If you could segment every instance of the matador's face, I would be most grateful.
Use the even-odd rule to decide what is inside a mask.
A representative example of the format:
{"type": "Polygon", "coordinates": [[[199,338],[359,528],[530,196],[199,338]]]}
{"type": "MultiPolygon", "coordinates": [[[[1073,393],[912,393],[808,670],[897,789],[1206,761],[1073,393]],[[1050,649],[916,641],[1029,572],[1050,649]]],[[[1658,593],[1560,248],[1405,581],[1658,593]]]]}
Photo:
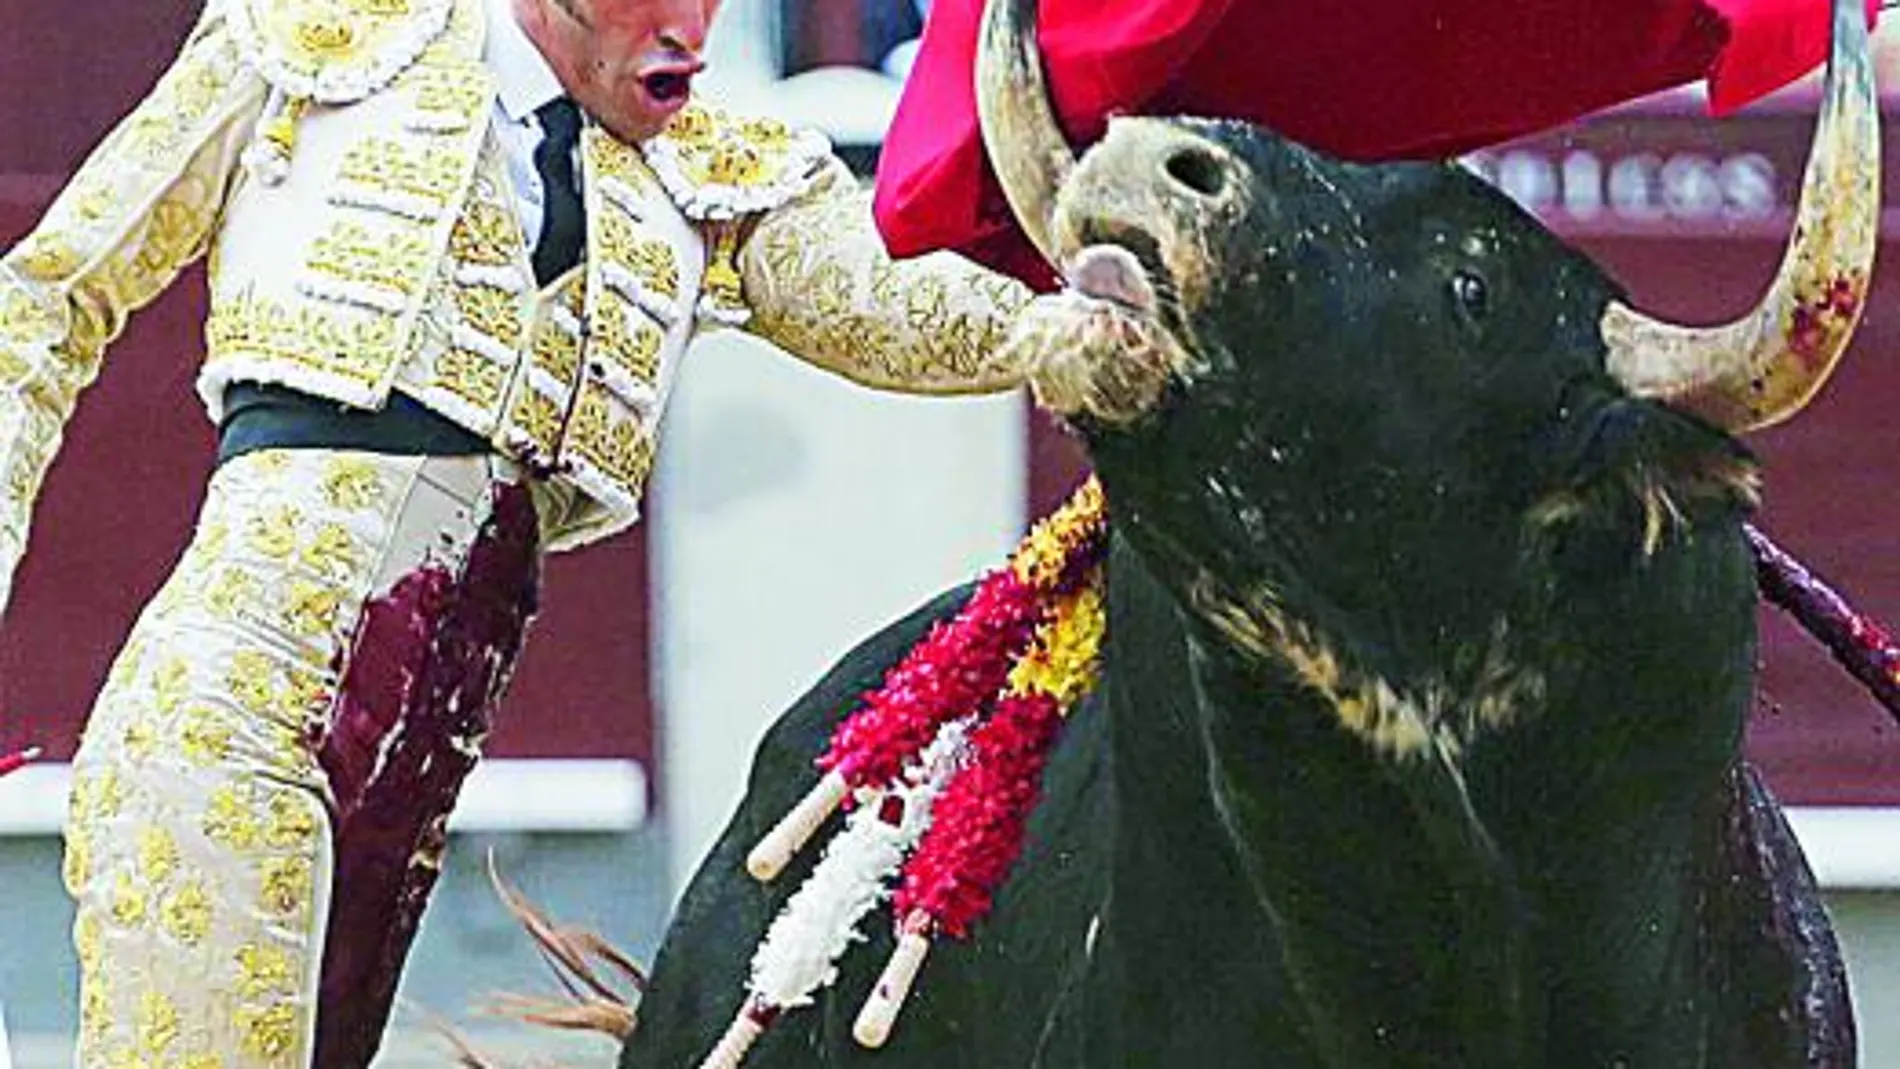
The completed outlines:
{"type": "Polygon", "coordinates": [[[722,0],[515,0],[517,14],[525,31],[541,49],[570,96],[621,141],[639,142],[658,134],[689,99],[692,79],[704,66],[702,55],[708,27],[722,0]]]}

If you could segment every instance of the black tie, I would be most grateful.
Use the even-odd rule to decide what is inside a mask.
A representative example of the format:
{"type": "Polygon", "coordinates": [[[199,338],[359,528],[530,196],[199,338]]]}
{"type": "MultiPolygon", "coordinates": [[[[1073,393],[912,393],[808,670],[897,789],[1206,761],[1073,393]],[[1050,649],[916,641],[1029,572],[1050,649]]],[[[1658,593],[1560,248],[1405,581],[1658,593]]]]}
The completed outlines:
{"type": "Polygon", "coordinates": [[[563,96],[544,105],[535,112],[545,135],[534,153],[534,161],[543,183],[545,194],[542,231],[533,254],[533,265],[538,283],[545,285],[579,262],[584,242],[584,211],[572,161],[581,126],[580,112],[572,100],[563,96]]]}

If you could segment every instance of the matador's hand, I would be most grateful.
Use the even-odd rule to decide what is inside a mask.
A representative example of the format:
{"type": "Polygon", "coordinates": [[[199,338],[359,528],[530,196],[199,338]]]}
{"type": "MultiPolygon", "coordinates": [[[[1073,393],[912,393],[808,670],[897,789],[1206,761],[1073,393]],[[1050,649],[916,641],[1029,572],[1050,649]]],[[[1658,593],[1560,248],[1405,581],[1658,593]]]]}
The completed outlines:
{"type": "Polygon", "coordinates": [[[1126,423],[1153,409],[1175,376],[1191,373],[1198,364],[1155,316],[1133,312],[1124,305],[1071,290],[1034,297],[1021,310],[996,357],[998,363],[1014,368],[1030,385],[1037,404],[1062,417],[1082,415],[1112,423],[1126,423]]]}

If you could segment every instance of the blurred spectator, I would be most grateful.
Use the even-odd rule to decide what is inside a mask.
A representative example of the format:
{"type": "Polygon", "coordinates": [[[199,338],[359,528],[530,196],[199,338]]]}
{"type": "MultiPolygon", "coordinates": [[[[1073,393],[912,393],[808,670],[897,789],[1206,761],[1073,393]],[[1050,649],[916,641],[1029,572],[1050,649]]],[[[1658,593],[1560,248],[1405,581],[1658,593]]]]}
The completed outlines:
{"type": "Polygon", "coordinates": [[[782,34],[781,63],[786,77],[826,66],[851,65],[899,79],[906,77],[917,50],[917,42],[932,0],[780,0],[782,34]]]}

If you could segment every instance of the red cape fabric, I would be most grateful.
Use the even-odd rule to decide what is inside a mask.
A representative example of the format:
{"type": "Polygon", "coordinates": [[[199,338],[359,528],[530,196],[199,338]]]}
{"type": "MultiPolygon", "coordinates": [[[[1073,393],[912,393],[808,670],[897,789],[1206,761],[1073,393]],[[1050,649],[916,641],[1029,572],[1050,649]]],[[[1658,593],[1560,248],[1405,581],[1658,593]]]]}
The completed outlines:
{"type": "MultiPolygon", "coordinates": [[[[1355,4],[1316,4],[1309,0],[1042,0],[1040,39],[1058,116],[1074,145],[1098,139],[1112,113],[1189,114],[1251,120],[1316,149],[1358,160],[1445,157],[1554,126],[1659,90],[1708,78],[1713,112],[1724,114],[1803,75],[1825,59],[1829,22],[1827,0],[1522,0],[1510,5],[1480,0],[1360,0],[1355,4]]],[[[877,225],[893,254],[902,257],[951,248],[1042,287],[1051,275],[1013,224],[982,149],[974,106],[974,51],[983,0],[934,0],[918,54],[881,153],[875,203],[877,225]]]]}

